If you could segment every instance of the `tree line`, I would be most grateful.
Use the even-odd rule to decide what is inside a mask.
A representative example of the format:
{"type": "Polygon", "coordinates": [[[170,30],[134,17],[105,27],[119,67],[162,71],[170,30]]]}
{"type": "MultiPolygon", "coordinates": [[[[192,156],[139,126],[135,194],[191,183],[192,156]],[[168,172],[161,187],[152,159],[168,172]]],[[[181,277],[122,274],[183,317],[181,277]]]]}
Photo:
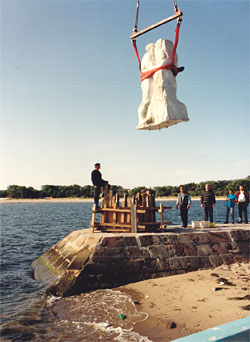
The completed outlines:
{"type": "MultiPolygon", "coordinates": [[[[43,185],[40,190],[34,189],[33,187],[29,187],[16,185],[9,185],[6,190],[0,190],[0,197],[3,198],[8,197],[18,199],[22,199],[26,198],[33,199],[46,198],[50,197],[57,198],[68,198],[72,197],[85,198],[89,198],[93,197],[93,186],[89,185],[82,186],[74,184],[76,185],[63,186],[59,185],[43,185]]],[[[243,179],[230,180],[208,181],[204,182],[183,184],[187,192],[192,196],[199,196],[204,188],[206,183],[210,184],[216,196],[225,196],[230,188],[232,188],[234,192],[238,190],[240,185],[244,186],[246,190],[249,190],[250,176],[243,179]]],[[[164,186],[157,186],[149,189],[157,196],[155,197],[176,196],[179,191],[179,186],[173,186],[168,185],[164,186]]],[[[147,187],[141,186],[131,189],[126,189],[121,186],[113,185],[110,187],[114,194],[118,193],[121,197],[126,193],[131,197],[147,187]]]]}

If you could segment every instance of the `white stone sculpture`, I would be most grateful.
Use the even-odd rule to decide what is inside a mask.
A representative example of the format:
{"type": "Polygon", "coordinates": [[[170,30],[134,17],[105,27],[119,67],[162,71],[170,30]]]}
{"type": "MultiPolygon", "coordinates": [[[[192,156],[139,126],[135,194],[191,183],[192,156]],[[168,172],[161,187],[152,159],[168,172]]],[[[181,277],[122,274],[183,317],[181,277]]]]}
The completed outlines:
{"type": "MultiPolygon", "coordinates": [[[[141,85],[142,89],[142,101],[138,109],[139,123],[136,129],[146,129],[151,130],[164,128],[185,121],[189,121],[186,106],[178,100],[176,96],[177,88],[176,79],[171,70],[160,70],[155,72],[153,76],[142,81],[141,85]]],[[[160,39],[154,44],[148,44],[146,47],[146,52],[141,61],[141,71],[144,72],[148,71],[160,66],[170,64],[173,47],[173,43],[168,40],[160,39]]],[[[178,58],[176,53],[174,63],[178,68],[178,58]]]]}

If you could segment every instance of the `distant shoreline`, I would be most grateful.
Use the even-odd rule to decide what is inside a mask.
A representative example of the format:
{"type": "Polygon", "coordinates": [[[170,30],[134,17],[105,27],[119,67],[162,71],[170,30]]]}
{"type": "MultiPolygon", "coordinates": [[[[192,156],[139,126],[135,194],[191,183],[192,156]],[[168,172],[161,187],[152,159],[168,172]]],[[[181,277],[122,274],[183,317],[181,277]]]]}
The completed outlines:
{"type": "MultiPolygon", "coordinates": [[[[55,198],[47,199],[49,198],[41,199],[12,199],[0,198],[0,204],[24,203],[74,203],[89,202],[93,202],[93,198],[78,198],[72,197],[74,198],[55,198]]],[[[176,197],[157,197],[156,200],[159,201],[174,201],[177,199],[177,195],[176,197]]],[[[194,201],[199,201],[201,197],[197,196],[195,196],[190,198],[194,201]]],[[[216,196],[216,200],[224,200],[227,198],[222,196],[218,196],[217,198],[216,196]]]]}

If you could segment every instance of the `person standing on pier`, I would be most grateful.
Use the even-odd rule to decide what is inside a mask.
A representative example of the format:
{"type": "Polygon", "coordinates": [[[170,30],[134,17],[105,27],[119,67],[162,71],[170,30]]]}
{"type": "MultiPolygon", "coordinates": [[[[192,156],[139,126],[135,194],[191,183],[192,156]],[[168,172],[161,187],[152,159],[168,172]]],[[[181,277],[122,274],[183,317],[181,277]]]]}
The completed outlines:
{"type": "Polygon", "coordinates": [[[211,188],[210,184],[206,184],[205,186],[205,190],[202,192],[201,197],[201,207],[205,208],[204,209],[204,220],[207,221],[208,221],[208,216],[210,217],[210,221],[212,224],[213,220],[213,208],[215,207],[216,199],[215,201],[215,196],[211,188]]]}
{"type": "Polygon", "coordinates": [[[239,190],[236,195],[237,197],[237,201],[239,213],[239,223],[242,223],[242,212],[244,213],[245,223],[248,223],[247,211],[247,207],[249,203],[249,196],[247,191],[245,191],[243,186],[241,186],[240,185],[239,190]]]}
{"type": "Polygon", "coordinates": [[[229,214],[231,211],[232,224],[234,224],[234,213],[235,205],[237,201],[237,196],[233,194],[233,190],[229,188],[228,193],[226,200],[227,204],[226,219],[225,224],[227,224],[229,220],[229,214]]]}
{"type": "Polygon", "coordinates": [[[95,166],[95,169],[92,171],[91,176],[91,180],[93,184],[94,188],[94,201],[96,208],[96,210],[100,209],[99,204],[99,200],[100,192],[102,187],[105,187],[106,184],[108,184],[108,181],[103,180],[102,177],[101,172],[99,171],[101,167],[100,163],[97,163],[93,166],[95,166]]]}
{"type": "Polygon", "coordinates": [[[189,194],[187,193],[186,192],[183,185],[181,185],[179,189],[180,191],[180,193],[178,195],[176,204],[176,208],[177,210],[179,205],[180,207],[181,218],[183,223],[182,227],[186,228],[188,224],[188,211],[191,205],[191,199],[189,194]]]}

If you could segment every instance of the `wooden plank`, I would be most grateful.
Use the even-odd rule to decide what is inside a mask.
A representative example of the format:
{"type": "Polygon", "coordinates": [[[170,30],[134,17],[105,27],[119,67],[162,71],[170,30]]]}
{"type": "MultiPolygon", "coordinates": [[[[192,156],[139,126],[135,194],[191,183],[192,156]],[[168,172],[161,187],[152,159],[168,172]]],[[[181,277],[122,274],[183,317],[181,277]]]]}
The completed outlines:
{"type": "Polygon", "coordinates": [[[92,209],[92,212],[99,213],[103,212],[102,211],[101,209],[95,210],[96,209],[92,209]]]}
{"type": "Polygon", "coordinates": [[[141,196],[141,204],[144,208],[146,205],[146,197],[147,197],[146,193],[143,192],[141,196]]]}
{"type": "MultiPolygon", "coordinates": [[[[151,225],[155,225],[156,227],[156,225],[160,226],[161,224],[161,222],[140,222],[140,225],[146,225],[144,226],[151,225]]],[[[163,224],[173,224],[170,222],[163,222],[163,224]]]]}
{"type": "Polygon", "coordinates": [[[112,190],[109,190],[108,195],[108,207],[112,207],[112,190]]]}
{"type": "Polygon", "coordinates": [[[118,207],[119,207],[120,198],[118,192],[115,196],[116,209],[118,207]]]}
{"type": "MultiPolygon", "coordinates": [[[[141,206],[139,207],[141,211],[142,210],[153,211],[158,211],[160,208],[160,206],[150,207],[141,206]]],[[[164,206],[162,207],[165,211],[165,209],[172,209],[172,207],[170,206],[164,206]]]]}
{"type": "MultiPolygon", "coordinates": [[[[131,212],[127,213],[125,215],[125,222],[132,224],[131,223],[131,212]]],[[[127,198],[127,205],[130,210],[131,207],[131,198],[127,198]]]]}
{"type": "MultiPolygon", "coordinates": [[[[148,198],[149,205],[150,209],[151,207],[155,207],[155,202],[154,197],[153,195],[149,195],[148,198]]],[[[150,221],[154,221],[156,220],[155,213],[154,211],[150,211],[149,214],[149,219],[150,221]]]]}
{"type": "MultiPolygon", "coordinates": [[[[122,206],[127,207],[128,207],[128,194],[126,193],[124,193],[124,197],[123,199],[122,206]]],[[[126,222],[127,215],[125,212],[123,215],[122,213],[121,220],[122,222],[126,222]]]]}
{"type": "MultiPolygon", "coordinates": [[[[98,212],[110,212],[125,213],[131,213],[131,209],[126,209],[116,208],[118,209],[112,208],[103,208],[97,211],[98,212]]],[[[142,214],[146,212],[146,210],[144,209],[137,209],[137,213],[141,213],[142,214]]]]}
{"type": "Polygon", "coordinates": [[[131,230],[131,232],[136,233],[137,233],[137,217],[136,208],[137,210],[136,204],[131,204],[131,227],[132,225],[131,230]]]}
{"type": "Polygon", "coordinates": [[[102,203],[102,207],[107,207],[108,203],[107,204],[108,196],[108,184],[106,184],[104,188],[104,197],[102,203]]]}
{"type": "Polygon", "coordinates": [[[131,208],[129,207],[131,207],[131,202],[132,202],[131,198],[127,198],[127,207],[131,208]]]}
{"type": "Polygon", "coordinates": [[[130,213],[131,210],[129,209],[124,209],[116,208],[118,209],[112,208],[104,208],[100,210],[103,212],[113,212],[113,211],[126,213],[130,213]]]}
{"type": "MultiPolygon", "coordinates": [[[[117,208],[119,203],[119,199],[118,201],[118,205],[117,202],[117,198],[115,195],[113,198],[113,209],[118,209],[117,208]]],[[[117,214],[116,210],[114,210],[113,213],[113,223],[116,223],[117,221],[117,214]]]]}
{"type": "MultiPolygon", "coordinates": [[[[131,228],[131,224],[125,224],[117,222],[118,223],[111,223],[113,222],[109,223],[106,222],[104,223],[103,226],[112,227],[117,227],[121,226],[122,227],[131,228]]],[[[101,227],[102,225],[103,224],[100,223],[96,223],[95,226],[97,227],[101,227]]]]}
{"type": "Polygon", "coordinates": [[[125,222],[125,215],[123,211],[120,215],[120,222],[123,223],[125,222]]]}
{"type": "Polygon", "coordinates": [[[127,207],[128,205],[127,201],[128,197],[128,194],[126,193],[125,192],[124,197],[122,202],[122,206],[127,207]]]}
{"type": "Polygon", "coordinates": [[[95,203],[92,209],[92,216],[91,223],[92,233],[94,233],[95,223],[95,218],[96,212],[95,208],[96,206],[95,203]]]}
{"type": "Polygon", "coordinates": [[[131,40],[133,40],[143,34],[166,23],[176,19],[182,16],[182,13],[180,9],[178,8],[175,14],[158,22],[157,23],[150,26],[138,32],[134,32],[130,37],[131,40]]]}
{"type": "MultiPolygon", "coordinates": [[[[106,213],[104,212],[102,212],[101,215],[100,222],[103,224],[105,221],[105,217],[106,213]]],[[[103,209],[102,208],[102,210],[103,210],[103,209]]]]}
{"type": "MultiPolygon", "coordinates": [[[[125,222],[124,218],[125,220],[125,214],[123,213],[118,213],[118,221],[123,223],[125,222]]],[[[124,194],[124,197],[121,204],[122,204],[123,207],[125,204],[125,198],[126,194],[124,194]]],[[[118,210],[119,208],[119,202],[120,200],[118,196],[118,198],[118,210]]]]}
{"type": "Polygon", "coordinates": [[[164,205],[160,204],[160,209],[159,210],[160,214],[161,224],[160,228],[163,229],[164,229],[164,211],[163,206],[164,205]]]}
{"type": "Polygon", "coordinates": [[[120,229],[112,228],[108,228],[106,229],[102,229],[102,232],[106,232],[121,233],[130,233],[130,229],[120,229]]]}

